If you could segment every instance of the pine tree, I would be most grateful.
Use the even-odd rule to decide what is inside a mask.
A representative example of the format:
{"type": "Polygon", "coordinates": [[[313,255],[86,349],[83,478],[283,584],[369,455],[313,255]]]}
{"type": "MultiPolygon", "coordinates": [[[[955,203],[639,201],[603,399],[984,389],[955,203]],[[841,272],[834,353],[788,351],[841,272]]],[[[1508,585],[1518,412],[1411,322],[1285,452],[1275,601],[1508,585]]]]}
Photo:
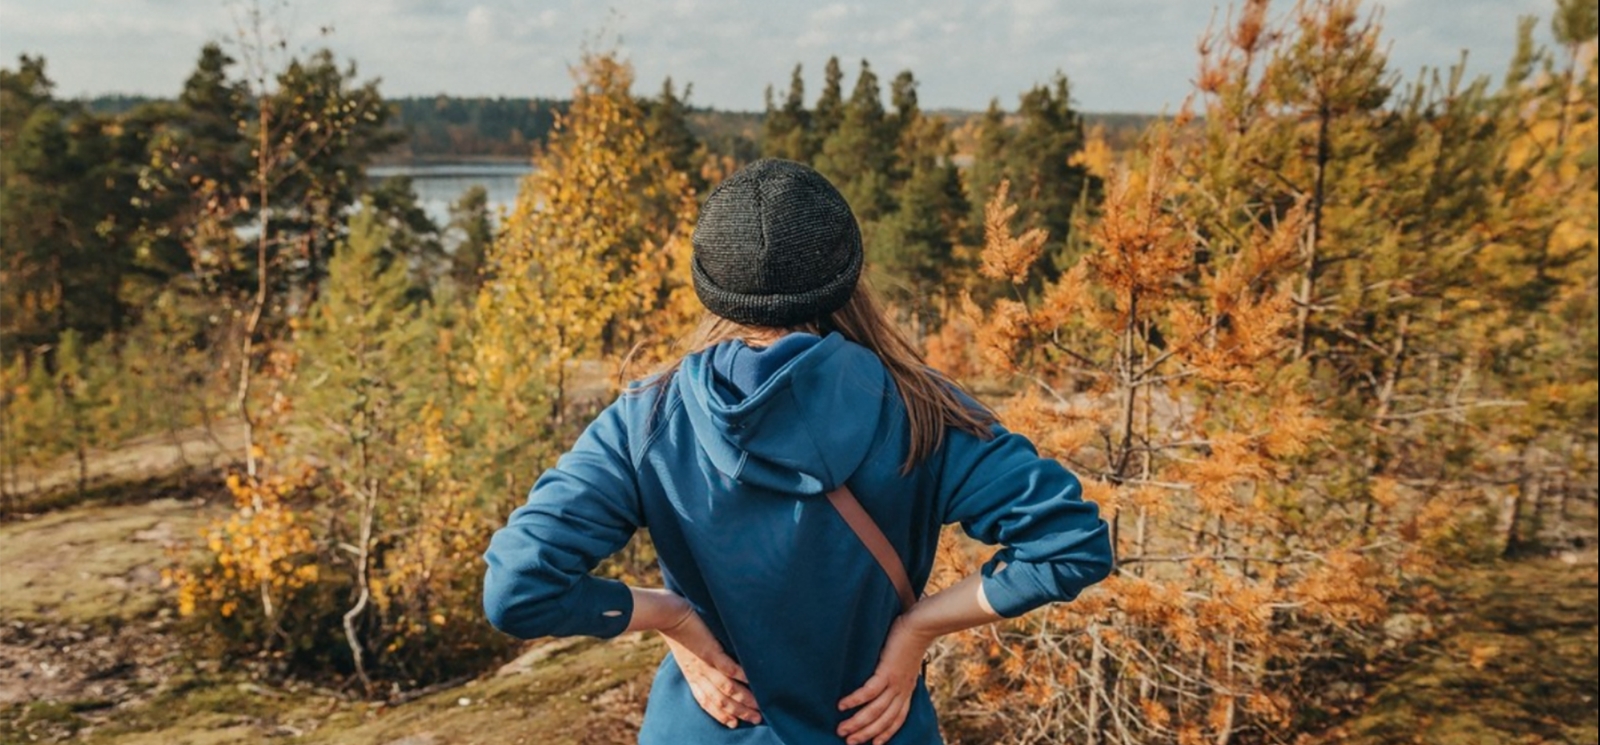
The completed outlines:
{"type": "Polygon", "coordinates": [[[1012,133],[997,99],[991,99],[988,107],[978,123],[976,145],[971,165],[963,171],[966,193],[973,212],[967,223],[971,232],[964,242],[969,245],[982,245],[983,239],[984,210],[1001,182],[1007,178],[1006,158],[1012,133]]]}
{"type": "Polygon", "coordinates": [[[907,72],[896,77],[896,111],[893,124],[898,138],[895,161],[897,181],[892,199],[897,209],[882,220],[869,247],[869,260],[878,274],[876,283],[893,301],[908,309],[919,329],[937,322],[935,310],[944,305],[946,293],[957,285],[954,248],[963,231],[968,210],[959,171],[953,161],[953,146],[944,120],[926,116],[917,108],[913,77],[907,72]]]}
{"type": "MultiPolygon", "coordinates": [[[[1038,85],[1023,94],[1019,103],[1017,128],[1005,146],[1006,176],[1011,182],[1025,227],[1040,227],[1052,237],[1046,253],[1056,255],[1072,242],[1072,218],[1080,203],[1096,201],[1098,186],[1077,159],[1086,141],[1081,115],[1072,107],[1068,79],[1058,72],[1048,85],[1038,85]]],[[[1072,257],[1056,257],[1050,266],[1064,266],[1072,257]]]]}
{"type": "Polygon", "coordinates": [[[868,224],[893,210],[891,173],[894,163],[896,134],[885,113],[877,78],[866,60],[862,60],[860,73],[838,127],[824,142],[816,163],[817,169],[837,185],[860,220],[868,224]]]}
{"type": "Polygon", "coordinates": [[[411,294],[415,298],[425,297],[431,292],[437,277],[443,274],[446,259],[441,238],[441,227],[435,223],[419,203],[410,178],[406,176],[396,176],[383,181],[367,195],[368,208],[375,212],[389,234],[384,246],[386,264],[398,262],[408,270],[412,284],[411,294]]]}
{"type": "Polygon", "coordinates": [[[6,248],[0,273],[0,345],[8,351],[31,351],[47,345],[68,329],[79,331],[88,342],[126,326],[129,310],[121,290],[134,260],[134,239],[139,224],[127,190],[128,164],[117,162],[118,146],[108,119],[84,111],[81,105],[55,100],[43,59],[23,56],[16,71],[0,70],[0,170],[0,240],[6,248]]]}
{"type": "Polygon", "coordinates": [[[420,409],[413,400],[430,392],[433,386],[410,386],[407,376],[426,375],[429,369],[418,346],[426,331],[410,298],[411,285],[405,263],[395,259],[384,217],[369,199],[350,222],[350,237],[331,258],[325,290],[310,315],[307,332],[297,345],[306,363],[300,375],[305,384],[296,392],[300,407],[317,420],[308,423],[305,448],[327,463],[333,484],[334,514],[351,520],[347,531],[356,554],[351,558],[355,600],[344,616],[344,629],[357,675],[370,690],[367,631],[375,577],[381,568],[377,539],[387,531],[409,459],[399,433],[420,409]]]}
{"type": "Polygon", "coordinates": [[[815,154],[821,152],[823,144],[842,125],[845,114],[845,103],[843,95],[843,73],[837,56],[831,56],[825,66],[823,88],[815,104],[811,115],[810,144],[807,151],[815,154]]]}
{"type": "Polygon", "coordinates": [[[916,90],[918,84],[910,70],[904,70],[896,75],[891,84],[891,104],[894,110],[891,121],[891,126],[897,137],[902,137],[907,129],[916,123],[922,117],[916,90]]]}
{"type": "Polygon", "coordinates": [[[803,70],[799,63],[792,70],[790,85],[781,108],[775,108],[769,98],[762,136],[762,156],[782,158],[804,163],[811,163],[816,154],[812,146],[816,143],[812,131],[812,117],[805,107],[803,70]]]}
{"type": "Polygon", "coordinates": [[[231,60],[218,52],[206,50],[186,92],[190,104],[209,112],[203,134],[182,133],[156,144],[151,158],[157,169],[146,182],[181,196],[192,205],[183,237],[197,273],[232,309],[231,317],[238,319],[235,399],[233,405],[246,430],[245,464],[248,477],[257,477],[255,378],[266,350],[289,318],[298,315],[314,298],[332,246],[364,182],[365,163],[403,135],[385,127],[390,111],[372,80],[359,85],[354,64],[341,69],[328,49],[288,60],[281,70],[273,69],[284,40],[271,37],[268,13],[255,5],[247,10],[240,31],[243,74],[236,84],[224,83],[231,60]],[[220,168],[237,150],[221,133],[220,118],[232,116],[245,144],[242,183],[224,183],[210,177],[210,167],[220,168]],[[240,240],[237,228],[248,223],[253,231],[249,241],[240,240]]]}
{"type": "Polygon", "coordinates": [[[1537,546],[1561,527],[1579,482],[1592,481],[1595,472],[1596,368],[1596,163],[1597,78],[1595,9],[1582,2],[1559,2],[1551,27],[1560,50],[1547,50],[1533,43],[1531,18],[1520,28],[1519,53],[1507,76],[1499,123],[1506,142],[1490,195],[1496,206],[1483,226],[1489,235],[1476,259],[1475,290],[1466,301],[1478,304],[1483,321],[1461,330],[1467,349],[1485,362],[1472,393],[1501,406],[1477,418],[1514,448],[1518,457],[1498,479],[1515,484],[1503,514],[1504,551],[1513,553],[1537,546]]]}
{"type": "Polygon", "coordinates": [[[489,212],[487,190],[481,186],[472,186],[450,208],[451,218],[449,230],[459,235],[450,256],[451,266],[450,274],[459,295],[470,302],[485,279],[485,257],[494,240],[494,228],[489,212]]]}
{"type": "Polygon", "coordinates": [[[691,130],[687,119],[688,107],[687,102],[692,91],[692,85],[685,87],[682,97],[677,95],[672,81],[669,76],[663,83],[661,91],[656,98],[642,101],[646,117],[645,130],[646,138],[654,148],[663,154],[672,168],[690,176],[691,184],[697,192],[703,192],[708,186],[699,175],[698,161],[702,159],[704,151],[703,146],[691,130]]]}

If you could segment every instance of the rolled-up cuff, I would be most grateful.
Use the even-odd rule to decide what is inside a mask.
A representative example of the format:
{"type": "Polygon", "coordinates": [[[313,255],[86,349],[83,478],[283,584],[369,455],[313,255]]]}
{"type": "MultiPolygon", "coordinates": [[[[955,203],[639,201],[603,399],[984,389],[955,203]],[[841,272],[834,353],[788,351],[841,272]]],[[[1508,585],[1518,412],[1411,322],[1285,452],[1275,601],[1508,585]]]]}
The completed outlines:
{"type": "Polygon", "coordinates": [[[996,553],[982,568],[984,594],[990,605],[1000,616],[1007,618],[1015,618],[1047,603],[1053,598],[1050,588],[1039,582],[1032,567],[1012,562],[1010,550],[1003,550],[996,553]]]}
{"type": "Polygon", "coordinates": [[[611,638],[621,634],[629,625],[633,611],[633,597],[627,585],[617,580],[597,577],[590,575],[580,580],[573,588],[570,606],[577,617],[568,620],[566,625],[574,629],[575,633],[603,638],[611,638]]]}

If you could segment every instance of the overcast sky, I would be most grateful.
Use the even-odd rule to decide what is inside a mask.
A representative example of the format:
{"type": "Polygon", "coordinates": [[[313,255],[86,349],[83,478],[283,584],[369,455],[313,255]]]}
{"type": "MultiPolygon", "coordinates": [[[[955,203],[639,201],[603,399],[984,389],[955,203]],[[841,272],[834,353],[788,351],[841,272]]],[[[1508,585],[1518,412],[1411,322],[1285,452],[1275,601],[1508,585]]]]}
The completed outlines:
{"type": "MultiPolygon", "coordinates": [[[[435,94],[567,97],[572,86],[568,68],[579,56],[584,40],[605,31],[637,68],[641,89],[654,90],[666,76],[695,85],[691,103],[738,110],[760,110],[766,85],[785,91],[793,64],[805,64],[808,100],[815,100],[825,59],[836,53],[845,63],[848,83],[863,56],[885,81],[902,68],[915,72],[924,108],[983,108],[992,97],[1013,108],[1018,93],[1061,69],[1073,82],[1073,98],[1083,110],[1147,112],[1175,109],[1187,93],[1196,65],[1196,39],[1227,4],[1203,0],[905,0],[830,4],[700,0],[612,3],[571,0],[300,0],[281,13],[291,42],[297,49],[326,45],[357,63],[363,77],[380,76],[385,95],[435,94]]],[[[233,36],[237,4],[219,0],[0,0],[0,54],[11,69],[20,53],[43,54],[61,97],[116,92],[175,96],[204,42],[233,36]]],[[[1424,66],[1446,66],[1469,49],[1472,72],[1499,74],[1513,51],[1516,18],[1532,13],[1547,19],[1554,0],[1388,0],[1368,6],[1381,9],[1393,68],[1409,75],[1424,66]]],[[[1280,12],[1292,3],[1276,0],[1280,12]]]]}

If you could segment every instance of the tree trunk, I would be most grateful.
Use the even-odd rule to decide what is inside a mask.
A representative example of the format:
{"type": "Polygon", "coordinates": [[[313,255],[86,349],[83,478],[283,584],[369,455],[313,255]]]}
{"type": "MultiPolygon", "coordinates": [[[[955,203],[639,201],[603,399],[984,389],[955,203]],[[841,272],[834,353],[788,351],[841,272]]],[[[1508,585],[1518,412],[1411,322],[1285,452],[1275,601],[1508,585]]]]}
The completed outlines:
{"type": "Polygon", "coordinates": [[[1392,410],[1397,386],[1402,376],[1406,358],[1410,313],[1402,313],[1398,320],[1396,338],[1386,359],[1387,364],[1383,381],[1376,393],[1376,407],[1372,415],[1371,424],[1374,440],[1367,448],[1362,462],[1367,483],[1366,501],[1363,507],[1363,536],[1369,536],[1374,523],[1376,503],[1371,494],[1371,482],[1388,471],[1390,458],[1380,455],[1381,445],[1380,438],[1387,436],[1387,421],[1392,410]]]}
{"type": "Polygon", "coordinates": [[[1329,130],[1332,117],[1332,113],[1325,99],[1319,106],[1316,151],[1315,178],[1311,206],[1311,225],[1307,243],[1305,269],[1300,282],[1296,323],[1296,359],[1304,359],[1309,353],[1309,319],[1312,306],[1315,302],[1317,280],[1321,270],[1319,247],[1323,222],[1327,167],[1330,160],[1329,130]]]}
{"type": "Polygon", "coordinates": [[[364,693],[370,697],[373,692],[372,683],[366,669],[363,650],[356,622],[368,607],[371,594],[369,573],[370,557],[376,501],[376,480],[368,479],[365,485],[361,512],[357,561],[357,583],[359,590],[356,602],[343,616],[343,625],[348,645],[351,651],[355,672],[363,687],[364,693]]]}
{"type": "Polygon", "coordinates": [[[1534,449],[1530,446],[1525,446],[1521,460],[1522,471],[1506,522],[1503,555],[1507,557],[1513,556],[1527,545],[1521,535],[1523,527],[1521,515],[1527,503],[1537,503],[1542,483],[1538,473],[1538,469],[1531,464],[1535,457],[1534,449]]]}
{"type": "Polygon", "coordinates": [[[1100,734],[1103,729],[1104,714],[1101,707],[1101,697],[1099,692],[1103,683],[1102,674],[1102,664],[1104,657],[1104,651],[1098,636],[1098,625],[1091,624],[1086,633],[1093,643],[1090,662],[1087,671],[1090,689],[1085,737],[1085,745],[1100,745],[1100,734]]]}

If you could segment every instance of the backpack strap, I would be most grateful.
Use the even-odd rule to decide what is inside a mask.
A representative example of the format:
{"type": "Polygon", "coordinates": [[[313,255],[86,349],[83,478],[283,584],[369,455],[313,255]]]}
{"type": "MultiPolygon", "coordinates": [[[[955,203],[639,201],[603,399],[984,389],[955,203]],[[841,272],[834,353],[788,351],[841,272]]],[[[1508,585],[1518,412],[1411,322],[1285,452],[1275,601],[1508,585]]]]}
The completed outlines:
{"type": "Polygon", "coordinates": [[[827,494],[828,500],[876,560],[893,584],[900,598],[903,612],[908,611],[917,600],[904,565],[889,540],[846,485],[842,485],[827,494]]]}

